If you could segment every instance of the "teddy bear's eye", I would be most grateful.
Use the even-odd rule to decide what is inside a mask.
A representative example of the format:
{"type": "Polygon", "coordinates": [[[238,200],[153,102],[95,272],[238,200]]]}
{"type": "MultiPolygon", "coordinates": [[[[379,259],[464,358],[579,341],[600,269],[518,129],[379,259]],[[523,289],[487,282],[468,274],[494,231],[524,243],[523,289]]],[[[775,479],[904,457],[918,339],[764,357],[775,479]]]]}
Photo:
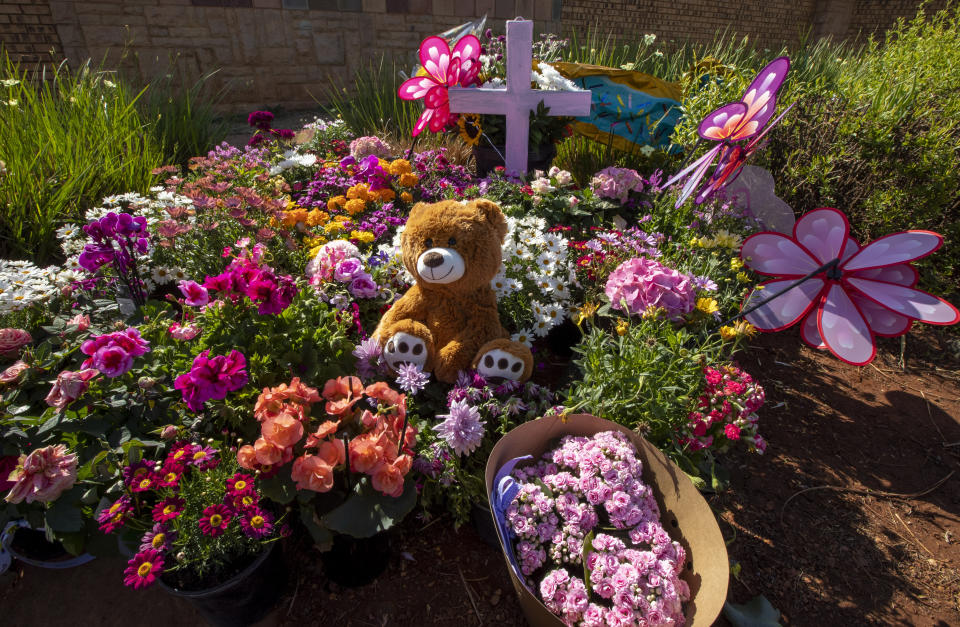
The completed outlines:
{"type": "Polygon", "coordinates": [[[450,237],[448,241],[448,246],[452,247],[456,245],[456,238],[452,237],[450,237]]]}
{"type": "Polygon", "coordinates": [[[429,238],[425,240],[424,245],[428,248],[432,248],[433,246],[433,240],[430,238],[429,238]]]}

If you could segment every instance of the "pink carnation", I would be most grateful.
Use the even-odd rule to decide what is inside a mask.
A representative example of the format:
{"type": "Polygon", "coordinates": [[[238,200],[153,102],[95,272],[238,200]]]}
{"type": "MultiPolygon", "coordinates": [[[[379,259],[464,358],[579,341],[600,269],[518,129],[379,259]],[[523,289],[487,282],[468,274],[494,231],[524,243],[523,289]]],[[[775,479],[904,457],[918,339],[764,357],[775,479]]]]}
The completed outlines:
{"type": "Polygon", "coordinates": [[[635,170],[615,167],[609,167],[598,172],[591,180],[591,188],[595,194],[603,198],[614,199],[624,204],[627,200],[631,191],[639,192],[643,190],[643,179],[635,170]]]}
{"type": "Polygon", "coordinates": [[[669,319],[678,320],[694,309],[696,298],[696,291],[689,277],[654,260],[641,257],[630,259],[622,263],[610,274],[605,288],[605,292],[614,308],[623,310],[625,305],[629,314],[642,314],[650,308],[655,307],[664,309],[669,319]]]}
{"type": "Polygon", "coordinates": [[[10,328],[0,329],[0,356],[5,357],[10,357],[16,355],[22,347],[32,342],[32,337],[28,332],[22,329],[10,328]]]}
{"type": "Polygon", "coordinates": [[[45,399],[48,405],[56,408],[58,412],[62,412],[69,404],[83,395],[87,388],[90,380],[100,374],[99,370],[90,368],[77,371],[62,371],[45,399]]]}
{"type": "Polygon", "coordinates": [[[69,453],[64,445],[55,445],[35,450],[28,455],[21,456],[17,467],[8,478],[16,483],[4,499],[11,503],[19,503],[25,500],[29,503],[36,502],[51,502],[57,499],[62,493],[74,485],[77,475],[77,459],[75,454],[69,453]]]}

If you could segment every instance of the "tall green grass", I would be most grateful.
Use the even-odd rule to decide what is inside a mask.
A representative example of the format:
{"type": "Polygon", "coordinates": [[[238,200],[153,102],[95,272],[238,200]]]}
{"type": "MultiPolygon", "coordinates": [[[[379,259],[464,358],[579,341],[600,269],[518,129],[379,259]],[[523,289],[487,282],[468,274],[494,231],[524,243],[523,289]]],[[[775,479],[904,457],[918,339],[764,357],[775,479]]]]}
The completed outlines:
{"type": "Polygon", "coordinates": [[[86,209],[96,205],[106,195],[130,191],[145,192],[155,180],[150,170],[168,163],[182,163],[195,154],[202,154],[226,134],[215,122],[212,101],[204,92],[205,77],[184,89],[176,89],[172,77],[162,77],[155,83],[137,88],[114,72],[93,66],[89,61],[71,69],[65,62],[37,73],[12,61],[5,51],[0,50],[0,161],[4,161],[6,173],[0,177],[0,256],[48,261],[57,253],[55,230],[64,223],[81,221],[86,209]]]}
{"type": "Polygon", "coordinates": [[[371,60],[359,68],[354,75],[353,90],[339,86],[331,79],[323,94],[329,112],[343,119],[352,132],[359,136],[380,134],[409,137],[423,109],[419,102],[401,100],[396,94],[403,79],[399,71],[410,69],[401,66],[395,61],[382,56],[377,60],[371,60]]]}

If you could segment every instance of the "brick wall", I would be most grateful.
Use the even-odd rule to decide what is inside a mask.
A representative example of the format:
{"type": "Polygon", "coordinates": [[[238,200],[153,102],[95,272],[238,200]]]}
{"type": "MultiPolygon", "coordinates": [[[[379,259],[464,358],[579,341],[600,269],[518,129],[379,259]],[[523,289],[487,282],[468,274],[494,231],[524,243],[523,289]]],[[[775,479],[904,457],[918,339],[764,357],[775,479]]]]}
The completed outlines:
{"type": "Polygon", "coordinates": [[[0,41],[5,49],[15,61],[34,66],[51,62],[62,58],[63,52],[47,0],[1,0],[0,5],[0,41]]]}
{"type": "Polygon", "coordinates": [[[588,28],[599,27],[599,32],[627,39],[636,39],[648,33],[657,35],[659,41],[665,44],[691,42],[707,43],[713,40],[717,32],[729,29],[741,35],[748,35],[752,41],[763,46],[780,47],[783,42],[796,43],[802,31],[810,26],[817,0],[767,0],[760,2],[741,0],[720,2],[715,0],[622,0],[616,1],[578,0],[562,2],[562,20],[565,33],[585,33],[588,28]]]}
{"type": "MultiPolygon", "coordinates": [[[[538,32],[584,33],[590,26],[622,38],[637,38],[648,33],[657,34],[659,43],[708,42],[725,29],[748,36],[758,46],[778,48],[784,43],[796,44],[807,29],[815,35],[849,39],[861,32],[879,32],[891,26],[898,15],[912,16],[920,2],[916,0],[766,0],[762,3],[743,0],[381,0],[0,0],[0,32],[5,48],[27,63],[42,63],[65,56],[75,63],[90,58],[150,77],[169,66],[170,58],[194,76],[220,68],[213,81],[218,86],[230,84],[229,107],[235,111],[264,106],[310,107],[330,79],[348,89],[354,71],[364,62],[384,55],[412,68],[418,43],[425,37],[486,14],[491,27],[502,30],[504,20],[520,15],[534,20],[538,32]]],[[[931,10],[944,6],[947,0],[934,0],[931,10]]]]}

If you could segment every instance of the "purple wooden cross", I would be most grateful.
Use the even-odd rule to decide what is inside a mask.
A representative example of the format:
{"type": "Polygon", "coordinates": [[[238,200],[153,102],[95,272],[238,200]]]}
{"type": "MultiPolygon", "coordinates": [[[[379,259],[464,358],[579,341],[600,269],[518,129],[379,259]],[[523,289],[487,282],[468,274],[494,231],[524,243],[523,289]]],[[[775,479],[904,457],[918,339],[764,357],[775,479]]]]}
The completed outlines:
{"type": "Polygon", "coordinates": [[[529,112],[535,110],[541,101],[550,109],[549,116],[577,116],[590,114],[591,95],[589,90],[574,92],[535,90],[531,88],[532,48],[533,22],[519,18],[506,22],[506,88],[468,88],[450,87],[449,92],[450,111],[462,113],[497,114],[506,116],[506,144],[505,169],[508,174],[521,175],[527,171],[529,131],[529,112]]]}

